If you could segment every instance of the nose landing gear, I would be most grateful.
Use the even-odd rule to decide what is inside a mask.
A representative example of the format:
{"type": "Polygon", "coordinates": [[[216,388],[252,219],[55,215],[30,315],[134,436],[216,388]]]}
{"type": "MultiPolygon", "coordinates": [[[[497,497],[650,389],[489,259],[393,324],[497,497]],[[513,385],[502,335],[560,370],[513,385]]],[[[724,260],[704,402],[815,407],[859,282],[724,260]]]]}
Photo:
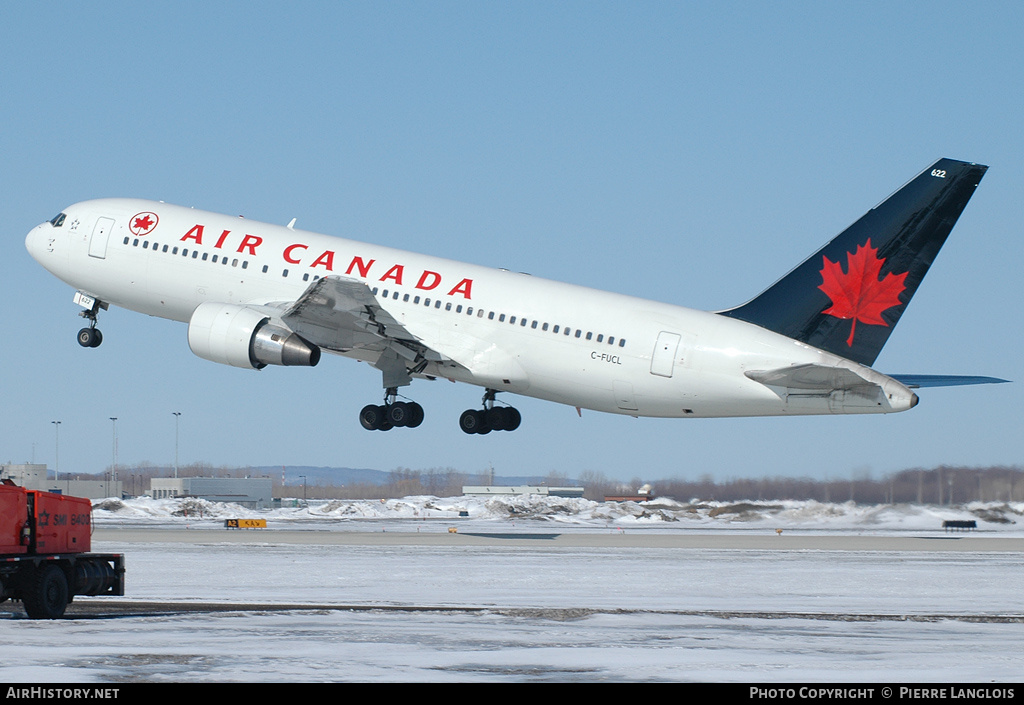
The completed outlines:
{"type": "Polygon", "coordinates": [[[81,329],[78,334],[78,342],[82,347],[93,348],[98,347],[102,342],[102,335],[101,331],[95,328],[95,321],[92,326],[81,329]]]}
{"type": "Polygon", "coordinates": [[[78,342],[82,347],[91,348],[97,347],[102,343],[103,337],[101,331],[96,328],[98,313],[101,309],[106,310],[109,306],[101,301],[79,291],[74,296],[75,303],[86,308],[78,314],[89,321],[90,325],[80,330],[77,337],[78,342]]]}

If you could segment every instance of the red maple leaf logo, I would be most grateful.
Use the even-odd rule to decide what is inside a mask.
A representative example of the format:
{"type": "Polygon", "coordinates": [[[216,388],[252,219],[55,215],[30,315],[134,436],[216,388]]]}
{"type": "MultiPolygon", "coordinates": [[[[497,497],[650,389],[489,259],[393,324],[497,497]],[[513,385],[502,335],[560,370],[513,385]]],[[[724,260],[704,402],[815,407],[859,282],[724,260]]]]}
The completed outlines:
{"type": "Polygon", "coordinates": [[[159,218],[154,212],[143,212],[137,214],[130,219],[129,224],[129,229],[135,236],[140,237],[146,236],[154,230],[158,223],[159,218]]]}
{"type": "Polygon", "coordinates": [[[823,257],[824,263],[821,272],[823,283],[818,288],[828,295],[833,304],[822,313],[842,319],[852,319],[851,332],[846,345],[852,347],[857,320],[867,324],[889,326],[880,316],[884,311],[901,303],[898,297],[905,289],[904,281],[908,273],[896,274],[890,273],[880,280],[878,275],[886,259],[877,257],[878,248],[872,248],[869,238],[864,245],[859,245],[854,253],[847,253],[847,271],[844,272],[840,264],[823,257]]]}

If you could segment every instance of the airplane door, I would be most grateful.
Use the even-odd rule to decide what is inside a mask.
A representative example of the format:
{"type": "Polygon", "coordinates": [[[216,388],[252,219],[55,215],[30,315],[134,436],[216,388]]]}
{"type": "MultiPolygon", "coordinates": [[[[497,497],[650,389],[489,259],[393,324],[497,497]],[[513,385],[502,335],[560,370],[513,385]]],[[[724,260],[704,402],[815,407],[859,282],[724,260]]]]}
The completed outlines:
{"type": "Polygon", "coordinates": [[[105,257],[109,236],[114,224],[114,220],[106,217],[99,217],[95,225],[89,243],[89,256],[104,259],[105,257]]]}
{"type": "Polygon", "coordinates": [[[673,377],[674,364],[677,351],[681,338],[679,334],[662,331],[659,335],[653,352],[651,366],[651,374],[666,377],[673,377]]]}

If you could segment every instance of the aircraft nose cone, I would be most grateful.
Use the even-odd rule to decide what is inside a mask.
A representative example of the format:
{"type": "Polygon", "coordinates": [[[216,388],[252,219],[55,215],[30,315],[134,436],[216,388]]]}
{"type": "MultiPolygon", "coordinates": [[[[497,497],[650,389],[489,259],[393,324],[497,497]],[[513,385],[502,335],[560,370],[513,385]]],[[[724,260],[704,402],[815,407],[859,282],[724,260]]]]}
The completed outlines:
{"type": "Polygon", "coordinates": [[[30,255],[37,261],[41,261],[41,258],[45,243],[45,236],[43,232],[44,225],[39,225],[31,230],[27,235],[25,241],[26,248],[30,255]]]}

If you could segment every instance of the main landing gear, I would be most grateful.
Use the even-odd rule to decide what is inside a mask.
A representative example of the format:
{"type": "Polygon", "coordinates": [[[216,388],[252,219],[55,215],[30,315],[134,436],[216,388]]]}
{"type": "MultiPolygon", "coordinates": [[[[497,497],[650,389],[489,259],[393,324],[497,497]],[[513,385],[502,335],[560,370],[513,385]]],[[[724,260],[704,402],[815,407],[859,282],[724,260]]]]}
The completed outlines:
{"type": "Polygon", "coordinates": [[[385,396],[385,403],[381,405],[367,405],[361,411],[359,417],[361,425],[368,430],[378,430],[387,431],[394,427],[408,427],[413,428],[419,426],[424,418],[424,411],[421,405],[415,402],[409,402],[397,401],[397,388],[387,388],[385,396]]]}
{"type": "MultiPolygon", "coordinates": [[[[397,388],[392,387],[386,390],[383,405],[366,405],[360,412],[359,417],[360,423],[364,429],[386,431],[396,427],[407,427],[414,428],[420,425],[424,418],[424,411],[421,405],[415,402],[397,401],[397,388]]],[[[510,406],[494,406],[496,391],[488,389],[483,398],[483,409],[468,409],[460,415],[459,426],[467,434],[486,434],[492,431],[515,431],[521,423],[520,411],[510,406]]]]}
{"type": "Polygon", "coordinates": [[[484,409],[470,409],[463,412],[459,420],[460,427],[466,434],[486,434],[492,431],[515,431],[521,423],[521,413],[513,407],[494,406],[496,390],[487,389],[483,398],[484,409]]]}
{"type": "Polygon", "coordinates": [[[98,312],[101,308],[106,309],[107,305],[95,298],[76,292],[75,302],[86,308],[78,314],[90,321],[89,326],[81,329],[78,333],[77,340],[82,347],[91,348],[96,348],[102,343],[103,337],[101,331],[96,328],[98,312]]]}

